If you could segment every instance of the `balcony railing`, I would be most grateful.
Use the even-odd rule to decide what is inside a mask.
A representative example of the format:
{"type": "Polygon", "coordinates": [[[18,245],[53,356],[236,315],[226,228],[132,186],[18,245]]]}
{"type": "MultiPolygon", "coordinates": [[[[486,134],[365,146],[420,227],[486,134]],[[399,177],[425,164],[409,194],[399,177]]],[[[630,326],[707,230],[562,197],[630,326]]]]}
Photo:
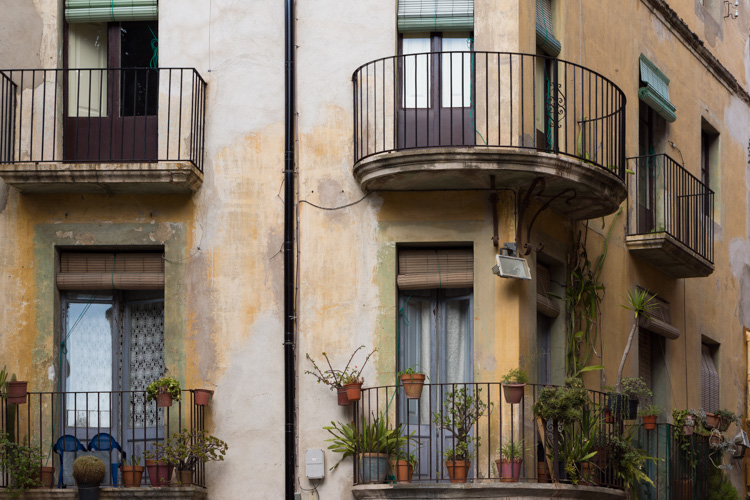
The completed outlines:
{"type": "Polygon", "coordinates": [[[582,66],[549,57],[526,54],[476,51],[410,54],[374,60],[358,68],[353,75],[354,131],[354,163],[371,155],[415,148],[442,147],[486,147],[527,149],[570,156],[605,169],[624,179],[625,157],[625,97],[622,91],[607,78],[582,66]]]}
{"type": "Polygon", "coordinates": [[[639,235],[655,233],[667,233],[700,256],[712,263],[714,256],[714,228],[713,224],[714,206],[714,194],[712,190],[665,153],[628,159],[635,172],[636,186],[634,224],[629,220],[629,235],[639,235]]]}
{"type": "Polygon", "coordinates": [[[125,163],[130,162],[187,161],[202,172],[204,155],[206,83],[194,68],[97,68],[93,69],[38,69],[0,70],[0,163],[39,162],[125,163]]]}
{"type": "MultiPolygon", "coordinates": [[[[523,460],[518,480],[524,482],[570,482],[622,489],[622,482],[616,474],[615,463],[619,458],[614,450],[609,449],[612,435],[622,435],[625,423],[620,419],[608,419],[605,414],[607,395],[596,391],[587,391],[589,403],[585,413],[591,418],[585,428],[578,424],[565,428],[553,426],[552,422],[542,422],[534,417],[532,408],[544,386],[527,384],[524,389],[524,396],[519,404],[506,403],[501,383],[472,383],[468,384],[425,384],[419,399],[407,399],[402,386],[385,386],[362,389],[362,399],[355,404],[355,427],[358,435],[366,435],[378,418],[389,430],[400,426],[401,436],[411,437],[399,451],[405,455],[413,454],[417,461],[412,481],[426,483],[447,483],[449,477],[444,458],[445,452],[457,446],[457,432],[447,431],[434,423],[435,418],[441,419],[447,415],[446,403],[455,400],[457,392],[464,390],[476,399],[470,403],[469,412],[478,405],[486,405],[487,411],[467,430],[472,439],[469,451],[472,458],[466,479],[471,482],[496,482],[508,480],[496,465],[496,460],[501,459],[501,448],[511,442],[517,443],[522,449],[523,460]],[[566,473],[564,464],[567,458],[573,458],[575,443],[588,442],[591,450],[597,452],[588,465],[580,465],[579,478],[566,473]]],[[[370,475],[373,466],[362,466],[363,458],[354,454],[354,484],[372,482],[370,475]]],[[[390,474],[390,465],[381,464],[389,469],[381,472],[390,474]]]]}
{"type": "MultiPolygon", "coordinates": [[[[132,458],[140,458],[142,466],[144,450],[153,451],[156,443],[163,442],[174,433],[186,429],[196,432],[204,431],[205,419],[205,406],[195,405],[194,390],[183,390],[181,400],[173,402],[172,407],[158,408],[155,401],[147,402],[146,391],[50,392],[28,392],[26,404],[10,405],[5,397],[1,399],[0,428],[13,442],[41,448],[43,459],[39,466],[55,467],[55,487],[62,485],[72,486],[68,476],[72,470],[72,461],[80,454],[94,454],[104,461],[108,471],[103,486],[123,486],[122,472],[118,470],[119,464],[130,465],[132,458]],[[58,479],[64,469],[63,480],[58,479]]],[[[205,487],[205,466],[199,462],[193,473],[193,484],[205,487]]],[[[9,487],[12,479],[9,470],[0,470],[0,488],[9,487]]],[[[144,471],[142,485],[149,484],[148,471],[144,471]]]]}

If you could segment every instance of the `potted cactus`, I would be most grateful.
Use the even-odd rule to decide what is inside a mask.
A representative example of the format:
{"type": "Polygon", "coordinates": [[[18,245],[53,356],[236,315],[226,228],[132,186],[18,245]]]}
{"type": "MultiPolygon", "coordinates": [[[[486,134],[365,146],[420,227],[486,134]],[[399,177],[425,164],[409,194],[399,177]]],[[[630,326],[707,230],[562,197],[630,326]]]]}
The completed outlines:
{"type": "Polygon", "coordinates": [[[79,497],[80,500],[98,500],[99,496],[99,486],[105,476],[106,471],[104,462],[100,459],[91,455],[86,455],[77,457],[73,463],[73,476],[78,487],[79,497]]]}

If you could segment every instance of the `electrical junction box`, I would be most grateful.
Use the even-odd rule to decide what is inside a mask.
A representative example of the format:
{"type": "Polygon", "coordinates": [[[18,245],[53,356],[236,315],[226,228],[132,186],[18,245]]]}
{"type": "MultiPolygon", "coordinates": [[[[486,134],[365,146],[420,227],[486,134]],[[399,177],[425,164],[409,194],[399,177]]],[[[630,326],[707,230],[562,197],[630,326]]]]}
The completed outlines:
{"type": "Polygon", "coordinates": [[[323,449],[309,449],[305,453],[306,473],[307,479],[323,479],[325,474],[324,453],[323,449]]]}

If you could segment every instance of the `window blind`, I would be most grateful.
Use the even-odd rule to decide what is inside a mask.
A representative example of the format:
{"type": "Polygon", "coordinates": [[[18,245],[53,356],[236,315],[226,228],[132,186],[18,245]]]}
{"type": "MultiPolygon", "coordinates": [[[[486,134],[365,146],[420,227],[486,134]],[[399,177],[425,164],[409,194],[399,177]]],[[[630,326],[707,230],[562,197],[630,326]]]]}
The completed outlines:
{"type": "Polygon", "coordinates": [[[646,384],[650,389],[652,386],[652,355],[651,357],[652,349],[652,344],[651,333],[644,331],[639,331],[639,356],[638,360],[639,370],[639,376],[646,384]]]}
{"type": "Polygon", "coordinates": [[[115,21],[145,21],[158,19],[158,0],[65,0],[65,19],[70,23],[108,22],[115,21]]]}
{"type": "Polygon", "coordinates": [[[669,93],[669,80],[657,67],[641,53],[639,61],[640,71],[640,79],[644,86],[639,89],[638,94],[640,99],[647,105],[656,111],[662,118],[671,123],[676,120],[676,107],[670,102],[669,93]]]}
{"type": "Polygon", "coordinates": [[[441,32],[458,31],[473,31],[474,25],[474,0],[398,0],[397,21],[398,31],[402,33],[409,32],[428,32],[437,31],[441,32]]]}
{"type": "Polygon", "coordinates": [[[550,297],[551,286],[550,269],[542,264],[537,262],[537,269],[536,284],[537,292],[536,296],[537,308],[537,312],[554,319],[560,315],[560,305],[555,299],[550,297]]]}
{"type": "Polygon", "coordinates": [[[551,0],[536,0],[536,33],[537,47],[549,55],[555,57],[561,52],[561,43],[556,39],[552,22],[552,11],[551,0]]]}
{"type": "Polygon", "coordinates": [[[161,253],[78,253],[66,252],[60,254],[60,268],[56,280],[59,290],[107,290],[112,289],[135,290],[159,290],[164,288],[165,277],[164,270],[164,261],[161,253]]]}
{"type": "Polygon", "coordinates": [[[702,408],[707,412],[716,412],[719,408],[719,375],[710,352],[709,346],[702,343],[701,366],[701,379],[702,387],[701,398],[702,408]]]}
{"type": "Polygon", "coordinates": [[[432,289],[437,288],[469,288],[473,286],[473,251],[468,249],[408,249],[399,251],[397,283],[399,289],[404,290],[432,289]]]}
{"type": "Polygon", "coordinates": [[[679,338],[680,334],[679,329],[671,324],[671,317],[669,305],[667,302],[655,297],[652,302],[657,306],[649,313],[649,317],[639,316],[639,327],[650,332],[660,335],[668,339],[673,340],[679,338]]]}

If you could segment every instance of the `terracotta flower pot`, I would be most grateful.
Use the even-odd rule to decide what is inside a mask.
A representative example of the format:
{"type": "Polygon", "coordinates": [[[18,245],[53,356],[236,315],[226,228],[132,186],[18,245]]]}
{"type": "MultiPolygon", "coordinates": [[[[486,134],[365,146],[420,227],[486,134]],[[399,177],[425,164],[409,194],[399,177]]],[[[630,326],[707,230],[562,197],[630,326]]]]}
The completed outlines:
{"type": "Polygon", "coordinates": [[[503,384],[503,390],[505,399],[507,403],[512,404],[518,404],[523,399],[524,393],[524,388],[526,384],[503,384]]]}
{"type": "Polygon", "coordinates": [[[27,400],[27,389],[28,381],[12,381],[7,383],[8,385],[7,395],[8,397],[7,402],[10,404],[25,404],[27,400]]]}
{"type": "Polygon", "coordinates": [[[404,460],[392,460],[391,465],[398,483],[407,483],[411,482],[413,475],[413,466],[410,465],[408,461],[404,460]]]}
{"type": "Polygon", "coordinates": [[[179,473],[179,479],[181,486],[191,486],[193,483],[192,478],[193,480],[193,471],[191,470],[180,470],[179,473]]]}
{"type": "Polygon", "coordinates": [[[719,423],[719,417],[713,413],[708,413],[707,411],[706,416],[705,424],[706,428],[711,429],[718,427],[719,423]]]}
{"type": "Polygon", "coordinates": [[[125,487],[138,487],[141,485],[144,468],[143,466],[131,466],[123,465],[122,468],[122,477],[123,483],[125,487]]]}
{"type": "Polygon", "coordinates": [[[172,396],[169,392],[160,390],[156,399],[157,403],[157,407],[172,407],[172,396]]]}
{"type": "Polygon", "coordinates": [[[683,433],[685,436],[689,436],[693,434],[694,426],[694,417],[691,415],[689,415],[685,417],[685,423],[683,426],[683,433]]]}
{"type": "Polygon", "coordinates": [[[408,399],[418,399],[421,395],[426,376],[426,374],[417,373],[413,374],[403,374],[400,378],[404,387],[405,394],[408,399]]]}
{"type": "Polygon", "coordinates": [[[518,482],[520,475],[522,463],[522,459],[513,460],[499,459],[495,461],[497,468],[501,475],[501,482],[518,482]]]}
{"type": "Polygon", "coordinates": [[[656,423],[658,416],[656,415],[643,415],[642,417],[643,425],[646,430],[654,430],[656,427],[656,423]]]}
{"type": "Polygon", "coordinates": [[[719,423],[718,427],[720,432],[726,432],[728,429],[730,425],[730,421],[723,417],[719,417],[719,423]]]}
{"type": "Polygon", "coordinates": [[[346,390],[347,397],[349,401],[357,401],[361,399],[361,389],[362,383],[352,383],[350,384],[346,384],[344,387],[346,390]]]}
{"type": "Polygon", "coordinates": [[[195,405],[202,406],[207,406],[209,403],[214,391],[205,389],[195,389],[194,394],[194,401],[195,405]]]}
{"type": "Polygon", "coordinates": [[[146,470],[147,468],[150,484],[154,487],[166,486],[170,484],[172,473],[172,464],[160,464],[153,460],[146,460],[146,470]]]}
{"type": "Polygon", "coordinates": [[[595,465],[590,462],[580,462],[581,477],[579,481],[579,485],[596,485],[596,481],[594,480],[595,474],[595,465]]]}
{"type": "Polygon", "coordinates": [[[546,461],[537,461],[537,483],[551,483],[551,477],[549,469],[547,465],[546,461]]]}
{"type": "Polygon", "coordinates": [[[461,460],[457,461],[451,460],[446,460],[445,463],[451,483],[466,483],[467,479],[468,471],[470,467],[470,460],[461,460]]]}
{"type": "Polygon", "coordinates": [[[339,387],[338,389],[337,387],[338,405],[341,406],[349,406],[350,402],[347,396],[347,391],[345,387],[339,387]]]}
{"type": "Polygon", "coordinates": [[[54,484],[54,467],[41,466],[40,475],[40,484],[39,488],[52,488],[54,484]]]}

